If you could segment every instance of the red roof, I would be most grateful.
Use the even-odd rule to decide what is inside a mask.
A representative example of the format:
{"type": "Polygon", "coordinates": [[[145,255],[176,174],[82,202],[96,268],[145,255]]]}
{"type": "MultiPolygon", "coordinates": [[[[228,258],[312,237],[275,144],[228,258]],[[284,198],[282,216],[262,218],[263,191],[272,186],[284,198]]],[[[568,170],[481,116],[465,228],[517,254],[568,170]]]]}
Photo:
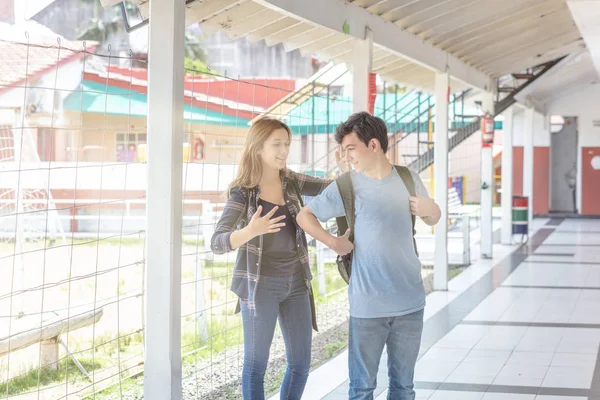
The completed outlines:
{"type": "MultiPolygon", "coordinates": [[[[43,75],[57,68],[57,66],[78,59],[83,58],[86,54],[83,50],[83,44],[80,45],[80,50],[72,50],[61,45],[48,45],[20,43],[10,41],[0,40],[0,92],[10,90],[16,87],[25,85],[26,82],[31,82],[43,75]]],[[[68,42],[69,47],[75,48],[80,42],[68,42]]],[[[93,51],[96,47],[92,47],[87,51],[93,51]]]]}
{"type": "MultiPolygon", "coordinates": [[[[291,91],[295,90],[296,82],[292,79],[243,79],[237,80],[219,77],[200,77],[187,75],[184,83],[185,95],[185,103],[202,108],[250,120],[261,115],[263,111],[284,97],[291,91]]],[[[147,81],[148,73],[146,69],[122,67],[118,66],[109,66],[106,73],[85,71],[83,79],[126,89],[130,89],[138,93],[147,94],[147,81]]]]}
{"type": "MultiPolygon", "coordinates": [[[[268,78],[245,78],[235,79],[218,76],[196,76],[187,74],[185,78],[184,88],[191,95],[202,94],[258,108],[267,109],[296,89],[296,79],[268,78]]],[[[140,68],[133,69],[117,66],[110,66],[108,70],[109,74],[116,79],[120,76],[128,80],[132,78],[136,79],[140,85],[147,86],[148,70],[140,68]]]]}

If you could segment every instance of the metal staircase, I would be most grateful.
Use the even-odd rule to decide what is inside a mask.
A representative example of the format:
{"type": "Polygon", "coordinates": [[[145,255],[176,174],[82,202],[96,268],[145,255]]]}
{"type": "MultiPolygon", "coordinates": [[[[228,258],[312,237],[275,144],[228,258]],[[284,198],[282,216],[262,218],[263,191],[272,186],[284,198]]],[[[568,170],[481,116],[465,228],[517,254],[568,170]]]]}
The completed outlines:
{"type": "MultiPolygon", "coordinates": [[[[494,115],[499,115],[511,106],[516,103],[516,96],[538,79],[545,74],[555,65],[565,57],[560,58],[552,61],[532,68],[524,73],[516,74],[511,75],[516,84],[511,87],[502,86],[498,88],[498,96],[506,94],[503,98],[496,101],[494,111],[494,115]]],[[[477,118],[467,125],[455,131],[455,134],[450,137],[449,142],[449,150],[450,152],[472,135],[480,130],[480,119],[477,118]]],[[[434,148],[431,148],[408,165],[409,168],[417,172],[421,172],[434,163],[434,148]]]]}

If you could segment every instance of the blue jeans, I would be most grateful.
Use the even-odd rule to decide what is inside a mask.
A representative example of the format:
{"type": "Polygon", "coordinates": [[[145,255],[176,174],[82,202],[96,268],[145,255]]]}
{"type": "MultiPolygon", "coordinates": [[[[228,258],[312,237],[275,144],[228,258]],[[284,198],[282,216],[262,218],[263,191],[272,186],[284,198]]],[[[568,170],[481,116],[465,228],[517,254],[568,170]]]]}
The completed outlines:
{"type": "Polygon", "coordinates": [[[256,311],[252,314],[242,302],[241,308],[244,332],[244,360],[242,376],[242,392],[244,400],[261,400],[265,399],[264,390],[264,378],[276,324],[278,319],[285,343],[287,362],[288,366],[282,384],[280,394],[281,399],[300,400],[307,381],[311,362],[312,320],[309,292],[302,273],[298,273],[293,276],[287,277],[279,277],[261,276],[258,285],[255,299],[256,311]]]}
{"type": "Polygon", "coordinates": [[[415,400],[414,381],[414,370],[420,347],[423,324],[424,309],[408,315],[385,318],[350,318],[349,333],[349,369],[350,379],[349,400],[372,400],[374,391],[377,386],[377,373],[384,346],[387,345],[389,388],[387,400],[415,400]]]}

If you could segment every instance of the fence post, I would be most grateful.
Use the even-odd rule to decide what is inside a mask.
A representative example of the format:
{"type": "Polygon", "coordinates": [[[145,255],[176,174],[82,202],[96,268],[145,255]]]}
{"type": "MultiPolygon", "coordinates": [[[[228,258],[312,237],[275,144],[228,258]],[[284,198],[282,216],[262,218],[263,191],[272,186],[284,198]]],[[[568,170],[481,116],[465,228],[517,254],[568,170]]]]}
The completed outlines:
{"type": "Polygon", "coordinates": [[[196,257],[195,291],[196,293],[196,313],[198,333],[200,342],[204,342],[208,340],[206,309],[204,296],[203,273],[202,271],[206,261],[197,254],[196,257]]]}
{"type": "Polygon", "coordinates": [[[467,214],[462,214],[462,225],[463,247],[463,265],[467,266],[471,264],[470,241],[470,216],[467,214]]]}
{"type": "Polygon", "coordinates": [[[183,163],[182,154],[184,123],[184,66],[185,44],[185,5],[184,1],[160,0],[150,0],[149,50],[148,105],[147,189],[146,278],[145,308],[146,312],[144,378],[144,400],[182,400],[181,319],[181,268],[182,246],[182,175],[183,163]]]}
{"type": "Polygon", "coordinates": [[[327,295],[326,294],[325,266],[324,257],[325,246],[320,242],[316,239],[317,266],[318,283],[319,293],[323,296],[327,295]]]}

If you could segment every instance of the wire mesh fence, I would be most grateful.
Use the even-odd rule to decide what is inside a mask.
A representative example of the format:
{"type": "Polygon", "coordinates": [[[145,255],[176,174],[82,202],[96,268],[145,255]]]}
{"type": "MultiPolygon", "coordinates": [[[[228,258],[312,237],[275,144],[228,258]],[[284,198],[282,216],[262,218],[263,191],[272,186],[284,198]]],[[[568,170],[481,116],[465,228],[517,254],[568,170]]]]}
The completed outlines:
{"type": "MultiPolygon", "coordinates": [[[[2,235],[0,265],[3,278],[0,288],[0,367],[3,398],[120,398],[140,395],[138,378],[143,372],[144,350],[145,209],[146,171],[146,123],[147,69],[131,67],[145,62],[128,57],[96,54],[91,49],[67,47],[61,44],[3,43],[26,56],[19,59],[23,73],[14,80],[3,82],[2,90],[10,94],[14,104],[2,108],[0,151],[0,231],[2,235]],[[40,75],[29,72],[36,64],[46,64],[40,75]],[[77,83],[65,77],[79,76],[77,83]]],[[[233,313],[237,299],[228,289],[235,253],[215,257],[207,246],[225,201],[224,190],[233,178],[250,121],[296,89],[294,81],[235,78],[187,70],[185,81],[184,199],[182,265],[182,346],[185,393],[191,398],[234,396],[240,378],[242,333],[240,316],[233,313]]],[[[324,147],[332,144],[332,137],[326,133],[313,134],[305,120],[321,123],[298,109],[290,162],[292,169],[325,175],[333,157],[324,147]],[[317,168],[317,153],[323,158],[317,168]]],[[[316,252],[313,244],[314,274],[320,282],[317,299],[322,332],[344,321],[346,310],[343,282],[331,268],[322,268],[332,260],[316,252]]],[[[277,335],[271,353],[274,364],[282,366],[283,348],[281,335],[277,335]]],[[[322,99],[322,87],[313,94],[322,99]]]]}
{"type": "MultiPolygon", "coordinates": [[[[13,59],[14,77],[0,81],[0,276],[0,392],[4,398],[70,399],[75,398],[141,398],[143,392],[144,334],[145,299],[147,115],[148,76],[145,61],[129,56],[95,53],[94,48],[83,43],[23,43],[0,41],[0,45],[20,56],[13,59]]],[[[238,299],[229,289],[236,252],[216,256],[210,251],[209,242],[226,200],[225,190],[234,177],[250,122],[263,114],[283,119],[291,128],[293,137],[288,164],[291,169],[328,179],[336,176],[334,129],[351,114],[352,100],[344,87],[350,73],[343,68],[300,85],[294,80],[232,77],[187,69],[185,76],[182,261],[181,305],[183,389],[185,398],[240,398],[243,340],[241,317],[234,312],[238,299]]],[[[390,134],[389,158],[405,165],[424,156],[431,147],[434,112],[432,96],[386,85],[377,98],[374,114],[386,120],[390,134]]],[[[325,361],[345,346],[347,311],[346,285],[335,268],[335,254],[314,241],[308,240],[320,331],[313,339],[313,365],[325,361]]],[[[285,351],[281,334],[277,329],[271,350],[266,389],[276,392],[285,366],[285,351]]]]}

